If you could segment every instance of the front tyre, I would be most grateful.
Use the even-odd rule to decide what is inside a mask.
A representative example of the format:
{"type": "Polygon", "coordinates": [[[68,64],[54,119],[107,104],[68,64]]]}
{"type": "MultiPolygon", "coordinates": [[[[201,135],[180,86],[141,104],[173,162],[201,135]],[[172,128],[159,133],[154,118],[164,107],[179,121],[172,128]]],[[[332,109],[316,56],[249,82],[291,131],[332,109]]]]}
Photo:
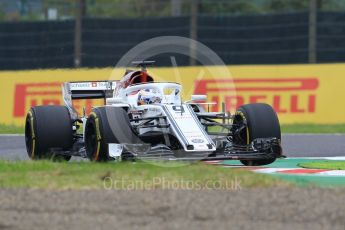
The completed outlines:
{"type": "Polygon", "coordinates": [[[138,138],[132,129],[127,112],[123,108],[117,107],[112,107],[100,107],[93,109],[86,123],[85,130],[85,145],[86,151],[88,158],[92,161],[104,162],[110,160],[109,153],[108,144],[112,143],[116,144],[127,143],[133,144],[138,142],[138,138]]]}
{"type": "MultiPolygon", "coordinates": [[[[244,124],[243,129],[238,133],[234,137],[234,143],[242,145],[248,145],[257,138],[265,138],[276,137],[280,142],[281,138],[281,134],[279,121],[277,115],[271,106],[267,104],[261,103],[257,103],[253,104],[247,104],[240,107],[236,113],[233,124],[241,125],[244,124]]],[[[247,160],[241,160],[241,164],[242,163],[247,166],[257,166],[270,164],[274,162],[276,158],[269,158],[271,159],[247,160]]],[[[282,149],[276,149],[274,150],[280,153],[282,149]]]]}

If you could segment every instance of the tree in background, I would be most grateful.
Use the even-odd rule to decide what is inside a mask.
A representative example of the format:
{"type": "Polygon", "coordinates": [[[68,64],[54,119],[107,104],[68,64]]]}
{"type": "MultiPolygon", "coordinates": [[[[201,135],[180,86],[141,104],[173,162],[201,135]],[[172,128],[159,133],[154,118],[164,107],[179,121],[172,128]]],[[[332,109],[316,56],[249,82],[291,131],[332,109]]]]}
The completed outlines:
{"type": "Polygon", "coordinates": [[[237,0],[227,1],[222,0],[218,1],[202,0],[200,2],[200,13],[203,14],[209,14],[213,15],[222,14],[248,14],[259,13],[263,13],[263,10],[258,3],[258,1],[237,0]]]}
{"type": "MultiPolygon", "coordinates": [[[[190,15],[191,9],[191,4],[192,0],[181,0],[177,1],[171,0],[83,0],[85,3],[84,16],[89,17],[125,18],[148,17],[168,17],[172,15],[172,4],[178,4],[179,11],[179,15],[190,15]]],[[[211,15],[215,16],[222,15],[236,15],[257,14],[308,11],[309,7],[309,0],[198,0],[198,9],[200,15],[211,15]]],[[[2,12],[0,12],[0,20],[43,20],[48,19],[48,11],[57,11],[57,20],[74,18],[77,4],[77,0],[0,0],[0,6],[2,3],[2,12]],[[7,8],[7,4],[18,5],[16,12],[8,12],[7,8]]],[[[345,0],[318,0],[318,6],[319,10],[332,11],[345,11],[345,0]]]]}
{"type": "Polygon", "coordinates": [[[283,12],[300,11],[304,11],[308,9],[309,4],[309,0],[268,0],[266,4],[266,8],[268,12],[283,12]]]}
{"type": "MultiPolygon", "coordinates": [[[[199,10],[199,14],[212,15],[232,15],[247,14],[268,13],[276,11],[296,11],[306,10],[308,7],[308,0],[250,0],[252,1],[244,0],[198,0],[199,10]]],[[[170,16],[171,10],[171,0],[85,0],[88,8],[87,15],[93,17],[130,17],[165,16],[170,16]]],[[[182,0],[181,3],[182,15],[189,15],[190,13],[191,0],[182,0]]]]}
{"type": "Polygon", "coordinates": [[[92,17],[117,17],[115,18],[124,17],[137,17],[160,16],[169,16],[171,10],[170,5],[170,0],[143,0],[86,0],[87,8],[87,15],[92,17]]]}
{"type": "MultiPolygon", "coordinates": [[[[266,1],[266,5],[265,7],[267,12],[288,12],[305,11],[309,9],[309,0],[268,0],[266,1]]],[[[344,1],[342,0],[317,0],[318,9],[321,10],[327,10],[336,11],[340,9],[344,9],[345,5],[344,1]]]]}

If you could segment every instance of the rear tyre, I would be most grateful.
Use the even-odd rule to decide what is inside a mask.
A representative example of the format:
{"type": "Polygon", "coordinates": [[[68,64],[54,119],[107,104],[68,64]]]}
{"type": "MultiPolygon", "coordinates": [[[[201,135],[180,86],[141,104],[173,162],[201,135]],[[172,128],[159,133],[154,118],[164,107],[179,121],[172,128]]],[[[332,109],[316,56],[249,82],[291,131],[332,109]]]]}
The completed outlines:
{"type": "Polygon", "coordinates": [[[70,160],[71,156],[56,154],[51,149],[55,148],[64,151],[71,149],[73,144],[73,137],[72,122],[70,114],[67,108],[63,106],[37,106],[31,108],[26,117],[25,128],[25,140],[28,156],[32,159],[50,159],[58,161],[62,160],[66,161],[70,160]]]}
{"type": "MultiPolygon", "coordinates": [[[[265,138],[274,137],[281,140],[281,134],[279,121],[277,115],[271,106],[267,104],[261,103],[256,103],[254,104],[249,104],[241,106],[236,113],[234,124],[246,124],[246,128],[241,131],[237,136],[234,136],[234,140],[235,144],[247,145],[251,143],[254,139],[259,138],[265,138]]],[[[271,164],[275,161],[275,158],[272,159],[252,160],[241,160],[241,164],[242,163],[247,166],[255,166],[271,164]]],[[[275,151],[279,152],[282,150],[278,149],[275,151]]]]}
{"type": "Polygon", "coordinates": [[[127,112],[123,108],[117,107],[98,107],[93,110],[87,120],[85,128],[85,145],[86,151],[88,158],[92,161],[104,162],[110,160],[108,148],[108,143],[114,143],[118,144],[123,143],[129,143],[133,144],[138,142],[138,138],[132,129],[127,112]]]}

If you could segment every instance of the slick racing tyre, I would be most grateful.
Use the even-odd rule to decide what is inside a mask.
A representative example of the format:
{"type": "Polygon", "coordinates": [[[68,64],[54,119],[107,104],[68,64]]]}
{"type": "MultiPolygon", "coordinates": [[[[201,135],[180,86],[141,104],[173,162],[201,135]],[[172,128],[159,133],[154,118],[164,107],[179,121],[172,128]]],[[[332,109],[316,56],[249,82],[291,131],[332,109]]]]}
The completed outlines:
{"type": "Polygon", "coordinates": [[[102,162],[110,160],[109,153],[108,144],[111,143],[119,144],[125,143],[129,143],[133,144],[138,142],[138,138],[134,132],[131,126],[127,112],[123,108],[117,107],[112,107],[100,107],[93,109],[86,123],[85,132],[85,145],[86,151],[88,158],[92,161],[97,161],[102,162]]]}
{"type": "Polygon", "coordinates": [[[32,159],[70,160],[71,156],[55,154],[51,149],[57,149],[63,151],[68,151],[73,146],[73,138],[72,121],[68,109],[64,106],[37,106],[31,108],[26,117],[25,128],[25,140],[28,156],[32,159]]]}
{"type": "MultiPolygon", "coordinates": [[[[267,104],[261,103],[257,103],[253,104],[247,104],[240,107],[237,112],[234,120],[234,124],[246,124],[246,128],[241,131],[237,136],[234,136],[234,143],[242,145],[249,145],[254,139],[259,138],[265,138],[274,137],[281,141],[281,134],[279,121],[277,116],[275,112],[271,106],[267,104]]],[[[275,158],[271,159],[247,160],[240,161],[245,165],[250,166],[266,165],[274,162],[275,158]]]]}

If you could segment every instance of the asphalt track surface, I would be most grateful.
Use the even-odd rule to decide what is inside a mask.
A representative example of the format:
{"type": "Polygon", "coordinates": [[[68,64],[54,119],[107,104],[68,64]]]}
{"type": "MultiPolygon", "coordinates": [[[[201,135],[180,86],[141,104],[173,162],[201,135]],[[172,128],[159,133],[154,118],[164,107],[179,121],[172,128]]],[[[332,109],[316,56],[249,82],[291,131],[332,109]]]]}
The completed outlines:
{"type": "MultiPolygon", "coordinates": [[[[324,157],[345,156],[345,134],[286,134],[282,136],[282,142],[284,154],[288,157],[324,157]]],[[[0,135],[0,159],[7,160],[27,160],[28,158],[26,152],[24,139],[24,135],[0,135]]]]}

